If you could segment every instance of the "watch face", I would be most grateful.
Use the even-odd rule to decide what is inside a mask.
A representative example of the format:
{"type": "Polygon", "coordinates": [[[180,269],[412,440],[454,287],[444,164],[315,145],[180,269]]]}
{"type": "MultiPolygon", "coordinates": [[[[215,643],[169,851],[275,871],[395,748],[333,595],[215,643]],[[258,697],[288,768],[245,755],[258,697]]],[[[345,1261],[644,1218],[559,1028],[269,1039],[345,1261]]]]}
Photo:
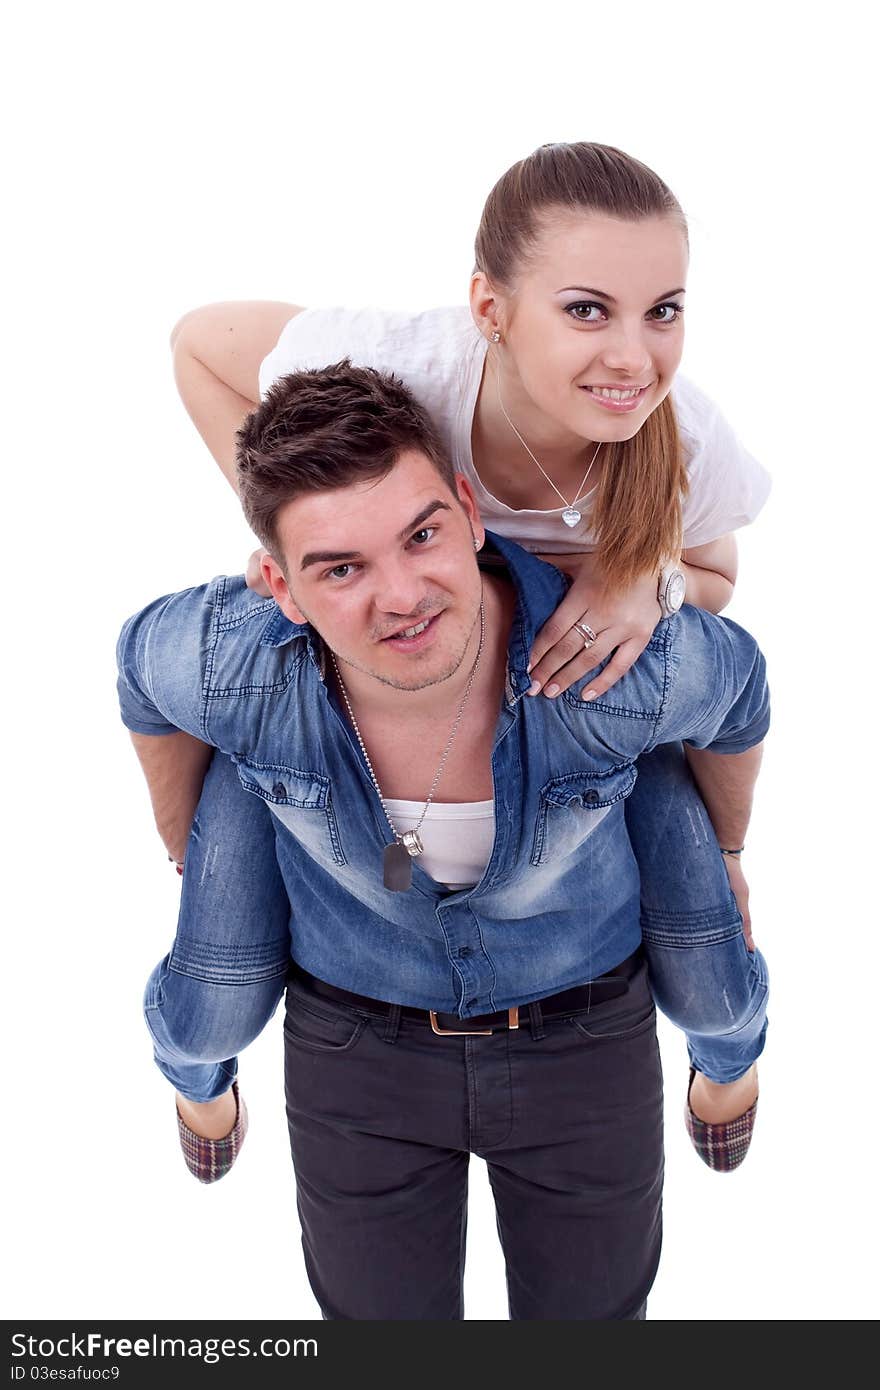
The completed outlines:
{"type": "Polygon", "coordinates": [[[677,571],[670,575],[666,586],[665,597],[667,606],[672,613],[678,611],[684,602],[686,586],[686,579],[683,571],[677,571]]]}

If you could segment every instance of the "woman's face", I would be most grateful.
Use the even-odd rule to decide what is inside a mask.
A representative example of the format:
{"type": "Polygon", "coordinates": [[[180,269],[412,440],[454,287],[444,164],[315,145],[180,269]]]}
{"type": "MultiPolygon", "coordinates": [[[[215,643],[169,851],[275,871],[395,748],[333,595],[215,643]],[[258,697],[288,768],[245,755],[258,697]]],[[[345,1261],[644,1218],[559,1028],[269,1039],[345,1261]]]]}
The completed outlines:
{"type": "Polygon", "coordinates": [[[501,343],[501,383],[508,411],[517,408],[519,428],[530,427],[535,437],[562,442],[568,432],[580,439],[611,442],[631,438],[670,390],[683,349],[683,299],[688,259],[687,244],[681,224],[668,216],[635,221],[561,211],[545,218],[538,241],[508,292],[495,296],[501,343]]]}

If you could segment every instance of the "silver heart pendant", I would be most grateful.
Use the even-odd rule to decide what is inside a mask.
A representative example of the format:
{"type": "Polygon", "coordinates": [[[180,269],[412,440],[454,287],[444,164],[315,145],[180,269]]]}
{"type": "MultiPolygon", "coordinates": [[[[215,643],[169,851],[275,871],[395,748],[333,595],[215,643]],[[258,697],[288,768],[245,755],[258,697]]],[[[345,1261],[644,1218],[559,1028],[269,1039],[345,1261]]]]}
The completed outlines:
{"type": "Polygon", "coordinates": [[[565,525],[571,528],[577,525],[581,520],[582,513],[576,508],[572,506],[568,506],[561,512],[561,518],[565,525]]]}

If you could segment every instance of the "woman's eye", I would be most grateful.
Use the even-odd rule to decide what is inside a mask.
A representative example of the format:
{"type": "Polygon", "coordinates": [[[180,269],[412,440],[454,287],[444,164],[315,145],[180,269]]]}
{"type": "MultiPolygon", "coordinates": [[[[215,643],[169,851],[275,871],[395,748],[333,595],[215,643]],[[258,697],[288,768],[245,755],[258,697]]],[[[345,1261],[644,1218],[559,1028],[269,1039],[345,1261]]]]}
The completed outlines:
{"type": "Polygon", "coordinates": [[[595,323],[600,322],[607,318],[607,311],[603,305],[593,302],[579,302],[566,307],[566,312],[577,321],[585,323],[595,323]]]}
{"type": "Polygon", "coordinates": [[[676,321],[680,317],[683,312],[683,305],[676,303],[670,302],[654,306],[650,311],[650,315],[655,322],[662,323],[671,323],[676,321]]]}
{"type": "Polygon", "coordinates": [[[423,545],[432,538],[436,530],[436,527],[425,527],[418,530],[410,539],[418,545],[423,545]]]}

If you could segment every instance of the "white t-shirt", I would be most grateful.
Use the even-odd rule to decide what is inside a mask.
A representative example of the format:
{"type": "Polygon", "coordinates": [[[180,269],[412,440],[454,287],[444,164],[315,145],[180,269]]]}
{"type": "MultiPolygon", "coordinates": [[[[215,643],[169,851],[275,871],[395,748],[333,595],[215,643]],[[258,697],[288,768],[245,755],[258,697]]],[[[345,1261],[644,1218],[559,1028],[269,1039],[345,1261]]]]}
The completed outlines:
{"type": "Polygon", "coordinates": [[[424,812],[424,817],[419,833],[425,849],[417,861],[431,877],[454,892],[472,887],[482,878],[490,858],[495,836],[494,800],[465,803],[431,803],[426,811],[422,802],[386,798],[386,806],[393,825],[400,834],[415,828],[424,812]]]}
{"type": "MultiPolygon", "coordinates": [[[[348,356],[354,364],[393,373],[404,382],[430,414],[450,454],[454,467],[468,477],[474,489],[485,526],[533,551],[558,554],[594,548],[589,515],[589,492],[582,500],[583,522],[569,530],[560,523],[561,507],[548,511],[512,509],[484,489],[474,467],[471,450],[472,423],[488,344],[476,328],[467,307],[451,307],[416,313],[370,309],[306,309],[290,320],[259,371],[261,395],[277,378],[293,371],[327,366],[348,356]]],[[[771,490],[769,475],[742,446],[715,404],[687,379],[677,376],[672,392],[691,487],[683,506],[684,549],[700,546],[753,521],[771,490]]]]}

